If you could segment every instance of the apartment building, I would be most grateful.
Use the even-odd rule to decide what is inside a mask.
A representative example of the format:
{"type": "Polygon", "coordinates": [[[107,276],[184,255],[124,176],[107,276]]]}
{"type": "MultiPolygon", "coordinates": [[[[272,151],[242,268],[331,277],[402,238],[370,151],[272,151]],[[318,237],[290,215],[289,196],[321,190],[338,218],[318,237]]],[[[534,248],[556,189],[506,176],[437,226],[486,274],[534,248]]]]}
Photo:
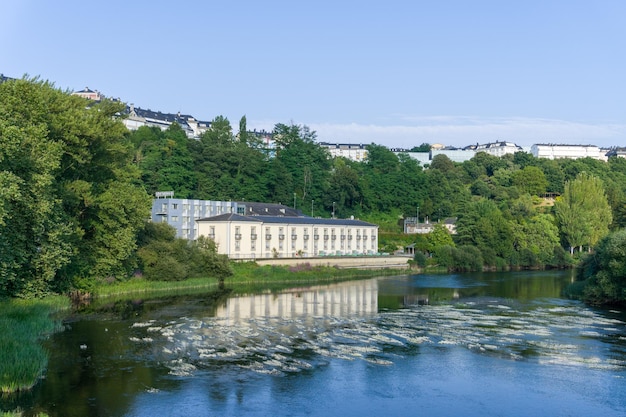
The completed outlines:
{"type": "Polygon", "coordinates": [[[198,228],[198,235],[209,237],[217,243],[218,253],[226,255],[232,259],[284,258],[322,256],[369,255],[378,253],[378,226],[364,221],[352,219],[328,219],[300,216],[246,216],[234,213],[229,213],[197,220],[198,228]]]}

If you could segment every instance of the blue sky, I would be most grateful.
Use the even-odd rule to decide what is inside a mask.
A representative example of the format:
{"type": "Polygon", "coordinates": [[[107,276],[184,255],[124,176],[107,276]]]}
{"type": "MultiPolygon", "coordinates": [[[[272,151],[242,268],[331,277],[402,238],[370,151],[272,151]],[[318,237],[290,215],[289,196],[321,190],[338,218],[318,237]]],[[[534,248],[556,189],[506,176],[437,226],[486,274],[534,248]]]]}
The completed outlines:
{"type": "Polygon", "coordinates": [[[626,146],[626,0],[513,1],[463,0],[418,1],[209,1],[69,1],[0,0],[0,72],[10,77],[41,76],[63,89],[80,90],[86,86],[140,107],[167,112],[180,111],[208,121],[219,115],[228,117],[236,131],[240,117],[246,115],[249,128],[271,130],[275,123],[305,124],[317,132],[319,141],[378,144],[408,148],[426,142],[459,146],[505,139],[526,147],[534,143],[568,143],[626,146]]]}

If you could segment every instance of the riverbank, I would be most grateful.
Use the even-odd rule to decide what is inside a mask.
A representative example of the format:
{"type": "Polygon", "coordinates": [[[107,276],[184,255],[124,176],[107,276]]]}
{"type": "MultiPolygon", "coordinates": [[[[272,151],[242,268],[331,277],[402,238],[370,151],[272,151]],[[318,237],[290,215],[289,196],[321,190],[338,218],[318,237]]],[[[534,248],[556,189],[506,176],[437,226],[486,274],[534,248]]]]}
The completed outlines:
{"type": "MultiPolygon", "coordinates": [[[[71,305],[70,298],[63,296],[50,296],[45,299],[29,300],[13,299],[0,302],[0,331],[4,335],[0,342],[0,391],[5,393],[31,389],[43,375],[47,366],[48,358],[40,343],[42,339],[61,329],[61,312],[70,310],[71,305]]],[[[260,265],[254,262],[236,263],[232,265],[234,274],[224,280],[223,287],[239,292],[244,292],[253,287],[264,286],[271,290],[294,284],[316,284],[361,279],[384,275],[395,275],[399,273],[401,263],[388,258],[384,261],[367,265],[362,263],[358,268],[355,262],[342,262],[338,258],[324,264],[300,259],[280,265],[260,265]]],[[[196,294],[220,291],[220,284],[217,278],[209,277],[201,277],[182,281],[150,281],[138,278],[97,287],[90,294],[73,301],[88,302],[94,298],[98,299],[134,297],[146,299],[170,296],[196,294]]],[[[409,269],[405,259],[404,269],[409,269]]]]}
{"type": "Polygon", "coordinates": [[[59,296],[50,296],[43,300],[31,300],[13,299],[0,302],[0,332],[2,336],[0,340],[0,392],[5,393],[31,389],[43,375],[48,364],[48,357],[41,344],[41,340],[61,329],[60,311],[69,310],[70,302],[67,297],[59,296]]]}

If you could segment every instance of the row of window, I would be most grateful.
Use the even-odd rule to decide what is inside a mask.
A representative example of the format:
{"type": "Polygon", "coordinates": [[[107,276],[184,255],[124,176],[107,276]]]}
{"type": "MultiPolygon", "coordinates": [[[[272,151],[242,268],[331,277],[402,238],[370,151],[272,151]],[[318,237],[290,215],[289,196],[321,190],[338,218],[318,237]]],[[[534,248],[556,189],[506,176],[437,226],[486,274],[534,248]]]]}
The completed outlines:
{"type": "MultiPolygon", "coordinates": [[[[199,205],[191,205],[186,203],[182,205],[177,203],[162,203],[161,208],[161,213],[167,213],[170,205],[171,205],[172,210],[178,210],[180,205],[182,208],[183,212],[189,212],[195,217],[208,217],[221,214],[233,212],[233,206],[212,205],[208,205],[203,207],[199,205]],[[192,212],[189,211],[193,208],[192,212]]],[[[237,207],[238,214],[243,214],[244,207],[237,207]]],[[[178,221],[177,216],[171,216],[171,221],[174,222],[178,221]]]]}
{"type": "MultiPolygon", "coordinates": [[[[313,248],[315,255],[323,248],[324,251],[334,251],[338,249],[342,251],[358,251],[370,249],[377,250],[376,237],[375,233],[368,236],[367,229],[338,228],[341,234],[337,235],[335,228],[318,228],[312,228],[313,235],[309,234],[309,228],[303,228],[301,249],[305,251],[309,250],[310,241],[313,241],[313,248]],[[322,229],[323,235],[318,234],[322,229]],[[319,240],[323,242],[320,246],[319,240]]],[[[234,235],[234,247],[235,251],[240,251],[242,238],[242,226],[235,226],[234,235]]],[[[257,251],[257,243],[258,235],[256,226],[250,226],[250,250],[254,252],[257,251]]],[[[278,227],[278,250],[282,252],[285,248],[286,233],[287,228],[283,227],[278,227]]],[[[265,250],[272,250],[277,249],[271,245],[273,237],[271,233],[271,227],[265,227],[265,250]]],[[[293,251],[297,250],[298,235],[297,230],[294,226],[291,230],[290,246],[293,251]]],[[[215,238],[215,226],[210,226],[209,233],[210,238],[215,238]]]]}
{"type": "MultiPolygon", "coordinates": [[[[362,229],[362,235],[361,233],[361,229],[355,229],[355,234],[352,233],[353,229],[344,230],[343,227],[339,236],[341,240],[351,240],[354,238],[357,240],[368,240],[367,229],[362,229]]],[[[336,240],[338,236],[335,228],[330,228],[330,235],[328,234],[329,228],[323,228],[323,236],[324,240],[336,240]]],[[[279,240],[285,240],[285,228],[279,226],[278,236],[279,240]]],[[[265,231],[265,240],[272,240],[271,228],[266,226],[265,231]]],[[[251,240],[256,240],[258,236],[256,230],[256,226],[251,226],[251,240]]],[[[235,226],[235,239],[241,239],[241,226],[235,226]]],[[[320,240],[319,228],[313,228],[313,240],[320,240]]],[[[311,237],[308,228],[304,228],[303,239],[308,241],[311,237]]],[[[291,230],[291,240],[297,240],[298,236],[295,226],[291,230]]],[[[214,234],[214,226],[211,226],[212,234],[214,234]]],[[[376,238],[373,234],[371,238],[376,238]]]]}

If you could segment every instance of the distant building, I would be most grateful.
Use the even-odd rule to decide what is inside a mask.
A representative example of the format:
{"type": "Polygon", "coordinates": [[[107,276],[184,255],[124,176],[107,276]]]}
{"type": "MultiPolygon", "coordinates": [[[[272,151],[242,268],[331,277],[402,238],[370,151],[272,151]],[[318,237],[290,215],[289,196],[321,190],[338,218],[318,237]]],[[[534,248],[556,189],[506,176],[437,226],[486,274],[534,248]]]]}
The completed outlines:
{"type": "Polygon", "coordinates": [[[444,155],[448,157],[451,161],[461,163],[467,161],[471,159],[475,156],[475,151],[470,149],[459,149],[451,147],[437,150],[431,150],[431,160],[437,155],[444,155]]]}
{"type": "Polygon", "coordinates": [[[436,225],[440,224],[444,226],[450,234],[456,234],[456,224],[457,218],[453,217],[444,219],[443,222],[431,223],[427,220],[426,222],[422,223],[416,222],[416,217],[406,217],[404,220],[404,233],[409,234],[427,234],[432,232],[436,225]]]}
{"type": "Polygon", "coordinates": [[[92,90],[88,88],[90,87],[86,87],[82,90],[71,93],[74,95],[82,97],[90,100],[99,101],[101,100],[105,97],[101,95],[101,93],[96,90],[92,90]]]}
{"type": "Polygon", "coordinates": [[[558,144],[534,144],[531,148],[532,155],[538,158],[555,159],[575,159],[587,157],[603,161],[607,161],[607,151],[601,149],[597,146],[593,145],[580,145],[558,144]]]}
{"type": "Polygon", "coordinates": [[[473,145],[472,145],[463,149],[472,150],[477,153],[480,152],[484,152],[497,157],[501,157],[507,154],[512,154],[523,151],[522,147],[519,146],[514,143],[510,142],[502,141],[498,141],[490,143],[473,145]]]}
{"type": "Polygon", "coordinates": [[[0,74],[0,84],[7,81],[11,80],[15,80],[15,78],[8,77],[3,74],[0,74]]]}
{"type": "Polygon", "coordinates": [[[616,147],[611,149],[606,153],[607,157],[617,157],[626,158],[626,148],[622,147],[616,147]]]}
{"type": "Polygon", "coordinates": [[[397,155],[401,153],[405,153],[406,154],[410,157],[417,160],[420,164],[423,167],[431,163],[431,152],[412,152],[405,150],[396,150],[392,149],[392,153],[393,152],[397,155]]]}
{"type": "Polygon", "coordinates": [[[184,115],[180,113],[166,113],[138,108],[131,104],[126,109],[128,117],[122,120],[125,126],[130,130],[136,130],[142,126],[157,127],[164,131],[176,122],[185,132],[189,138],[197,138],[209,128],[211,123],[207,121],[199,121],[190,115],[184,115]]]}
{"type": "Polygon", "coordinates": [[[364,161],[367,157],[368,151],[367,153],[366,145],[360,144],[336,143],[320,142],[319,145],[327,149],[330,153],[332,157],[343,157],[355,161],[360,162],[364,161]]]}

